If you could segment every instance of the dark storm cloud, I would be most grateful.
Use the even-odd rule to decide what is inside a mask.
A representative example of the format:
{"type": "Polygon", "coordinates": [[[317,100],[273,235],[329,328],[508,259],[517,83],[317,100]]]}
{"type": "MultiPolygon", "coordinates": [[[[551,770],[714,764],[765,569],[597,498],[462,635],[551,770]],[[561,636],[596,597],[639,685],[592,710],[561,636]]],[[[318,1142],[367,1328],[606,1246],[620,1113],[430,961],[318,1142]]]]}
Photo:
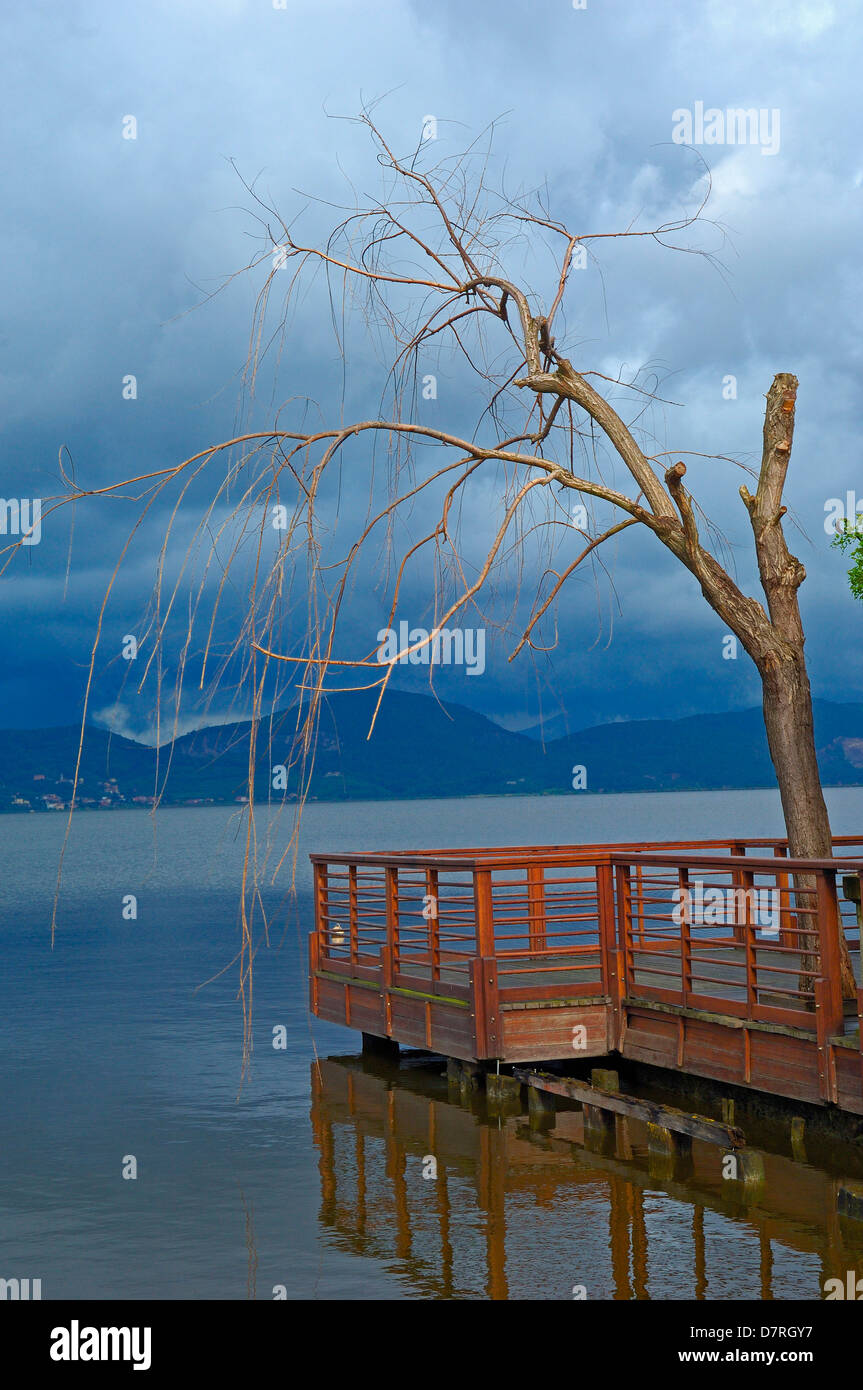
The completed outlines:
{"type": "MultiPolygon", "coordinates": [[[[56,495],[58,445],[67,444],[78,479],[88,486],[174,463],[233,431],[256,279],[241,279],[194,313],[185,314],[255,252],[249,200],[229,160],[288,216],[306,204],[297,190],[346,201],[345,170],[367,194],[380,191],[366,139],[355,126],[328,119],[389,91],[377,114],[400,148],[412,147],[426,115],[437,118],[440,151],[455,151],[498,115],[495,170],[512,190],[546,181],[555,211],[579,232],[661,223],[695,204],[705,185],[698,159],[672,142],[673,112],[695,106],[779,110],[781,146],[770,156],[751,146],[704,146],[714,182],[706,226],[691,242],[717,253],[718,267],[699,256],[670,253],[648,240],[600,244],[598,265],[574,274],[564,329],[575,362],[613,376],[652,364],[665,399],[644,418],[656,452],[681,451],[693,491],[727,538],[740,581],[757,592],[747,519],[737,493],[740,471],[701,452],[758,463],[763,396],[777,370],[800,376],[795,448],[787,500],[805,535],[788,533],[809,574],[802,596],[815,694],[848,700],[861,694],[860,617],[823,529],[825,500],[863,487],[857,438],[861,399],[859,238],[863,183],[855,108],[862,20],[853,5],[837,3],[659,3],[499,0],[365,3],[186,0],[182,3],[35,5],[6,16],[1,75],[5,94],[4,304],[2,496],[56,495]],[[138,400],[122,400],[122,378],[137,377],[138,400]],[[121,138],[125,115],[137,119],[137,140],[121,138]],[[737,399],[723,399],[722,381],[736,377],[737,399]]],[[[609,718],[727,708],[759,698],[749,659],[722,660],[722,629],[690,578],[651,537],[626,533],[606,558],[618,597],[586,572],[562,597],[555,654],[508,665],[513,636],[493,638],[483,679],[442,669],[438,691],[517,724],[533,717],[539,688],[565,691],[574,727],[609,718]]],[[[77,705],[101,595],[136,512],[130,499],[80,508],[66,585],[68,525],[52,524],[3,581],[4,669],[0,679],[1,725],[68,722],[77,705]]],[[[300,390],[338,419],[343,383],[321,277],[300,304],[280,364],[275,403],[300,390]]],[[[118,583],[105,628],[108,655],[146,607],[165,511],[159,509],[118,583]]],[[[147,729],[151,706],[118,689],[117,662],[100,673],[96,702],[120,727],[147,729]]],[[[352,595],[353,656],[374,642],[382,596],[368,570],[352,595]]],[[[376,414],[382,375],[361,358],[348,378],[346,411],[376,414]]],[[[360,468],[343,474],[342,535],[366,512],[367,482],[360,468]]],[[[435,418],[471,419],[464,383],[444,372],[435,418]]],[[[491,522],[478,493],[472,532],[478,550],[491,522]]],[[[333,213],[311,205],[302,224],[311,238],[333,213]]],[[[264,372],[258,413],[267,416],[272,380],[264,372]]],[[[419,610],[423,596],[418,582],[405,598],[419,610]]],[[[181,542],[193,522],[178,518],[181,542]]],[[[428,673],[405,670],[405,685],[428,673]]]]}

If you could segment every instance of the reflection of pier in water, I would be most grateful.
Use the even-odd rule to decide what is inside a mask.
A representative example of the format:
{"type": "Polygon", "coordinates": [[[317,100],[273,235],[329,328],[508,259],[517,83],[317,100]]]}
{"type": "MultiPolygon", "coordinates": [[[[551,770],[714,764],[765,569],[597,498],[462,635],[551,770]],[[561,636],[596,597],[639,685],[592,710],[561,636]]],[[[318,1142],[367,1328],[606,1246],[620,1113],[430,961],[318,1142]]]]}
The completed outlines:
{"type": "Polygon", "coordinates": [[[344,1057],[312,1065],[312,1121],[321,1177],[321,1222],[341,1249],[388,1262],[412,1294],[427,1298],[572,1299],[581,1287],[587,1299],[819,1298],[827,1279],[863,1269],[863,1239],[836,1216],[836,1177],[781,1154],[765,1153],[766,1183],[749,1201],[721,1175],[722,1153],[712,1145],[694,1143],[690,1161],[671,1169],[647,1152],[644,1126],[619,1116],[614,1134],[604,1143],[585,1131],[580,1109],[559,1110],[552,1131],[532,1131],[523,1116],[487,1117],[481,1094],[462,1104],[448,1090],[442,1064],[391,1066],[378,1060],[344,1057]],[[424,1163],[433,1157],[438,1176],[423,1178],[424,1163]]]}

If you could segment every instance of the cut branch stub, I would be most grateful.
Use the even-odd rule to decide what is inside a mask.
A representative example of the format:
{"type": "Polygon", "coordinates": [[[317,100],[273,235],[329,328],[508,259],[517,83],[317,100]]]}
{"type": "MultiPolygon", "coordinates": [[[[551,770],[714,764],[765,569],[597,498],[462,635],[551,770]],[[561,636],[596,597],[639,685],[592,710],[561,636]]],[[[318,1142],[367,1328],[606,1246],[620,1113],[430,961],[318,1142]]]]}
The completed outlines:
{"type": "Polygon", "coordinates": [[[740,490],[752,524],[760,575],[771,619],[780,637],[802,651],[803,633],[796,593],[805,578],[805,567],[788,549],[781,523],[786,511],[782,498],[792,447],[798,381],[792,373],[781,373],[776,375],[767,396],[763,433],[763,453],[757,488],[753,497],[745,487],[740,490]]]}

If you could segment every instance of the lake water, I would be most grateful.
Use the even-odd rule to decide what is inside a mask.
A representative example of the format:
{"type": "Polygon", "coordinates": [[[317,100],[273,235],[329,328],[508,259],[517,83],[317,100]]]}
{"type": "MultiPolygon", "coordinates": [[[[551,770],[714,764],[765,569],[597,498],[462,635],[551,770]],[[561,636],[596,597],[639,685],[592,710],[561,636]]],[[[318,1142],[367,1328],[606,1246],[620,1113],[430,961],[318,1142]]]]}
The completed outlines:
{"type": "MultiPolygon", "coordinates": [[[[174,809],[83,813],[76,817],[65,865],[55,946],[51,949],[49,923],[64,816],[1,817],[0,979],[0,1278],[42,1279],[42,1298],[274,1298],[366,1299],[412,1297],[571,1299],[575,1287],[596,1298],[817,1298],[825,1277],[851,1259],[833,1215],[833,1183],[846,1169],[827,1160],[797,1165],[777,1146],[765,1195],[757,1207],[735,1207],[721,1180],[718,1155],[698,1152],[691,1176],[666,1180],[652,1171],[637,1126],[613,1155],[588,1153],[579,1143],[578,1116],[566,1113],[552,1139],[530,1135],[517,1116],[502,1122],[450,1101],[439,1067],[390,1069],[357,1060],[359,1035],[308,1017],[305,943],[311,924],[310,850],[373,849],[782,834],[778,796],[766,791],[309,805],[303,824],[295,902],[269,887],[270,941],[255,963],[252,1070],[241,1088],[242,1012],[236,997],[239,889],[244,837],[228,808],[174,809]],[[126,894],[137,898],[137,920],[122,917],[126,894]],[[287,1050],[273,1049],[273,1028],[287,1029],[287,1050]],[[437,1177],[422,1176],[428,1155],[437,1157],[437,1177]]],[[[859,833],[863,827],[863,788],[828,792],[835,833],[859,833]]],[[[269,827],[275,859],[288,840],[288,817],[269,827]]]]}

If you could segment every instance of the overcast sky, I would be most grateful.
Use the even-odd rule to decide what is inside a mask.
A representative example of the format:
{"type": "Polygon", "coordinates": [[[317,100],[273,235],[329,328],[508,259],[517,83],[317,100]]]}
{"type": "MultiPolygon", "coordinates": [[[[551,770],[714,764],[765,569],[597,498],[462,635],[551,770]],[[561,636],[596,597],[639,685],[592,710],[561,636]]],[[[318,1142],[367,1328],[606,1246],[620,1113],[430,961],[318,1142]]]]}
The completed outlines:
{"type": "MultiPolygon", "coordinates": [[[[565,346],[580,370],[659,372],[669,402],[649,417],[656,450],[691,451],[687,483],[727,536],[740,583],[759,595],[738,468],[695,453],[758,463],[764,396],[776,371],[799,376],[796,436],[786,500],[800,528],[787,537],[809,573],[801,593],[814,695],[837,700],[863,700],[863,612],[848,594],[843,561],[824,534],[825,503],[863,489],[860,461],[863,180],[859,79],[863,22],[859,6],[839,0],[590,0],[579,10],[568,0],[285,0],[168,0],[36,3],[6,11],[0,57],[4,111],[1,495],[6,499],[56,496],[62,445],[83,487],[169,465],[232,433],[253,304],[267,267],[204,299],[253,254],[251,204],[237,170],[290,219],[314,196],[344,204],[349,186],[380,197],[380,173],[362,130],[333,118],[382,97],[375,116],[398,152],[409,153],[432,115],[437,158],[456,152],[496,119],[492,173],[512,188],[546,185],[553,212],[579,232],[661,224],[697,202],[705,170],[694,153],[674,140],[675,112],[744,107],[766,113],[761,143],[698,145],[712,172],[712,197],[701,242],[717,259],[668,252],[649,240],[594,244],[596,260],[570,278],[565,346]],[[123,400],[123,377],[136,376],[137,400],[123,400]],[[136,139],[123,138],[127,116],[135,117],[136,139]]],[[[438,692],[518,728],[563,703],[572,729],[620,718],[672,716],[757,704],[760,686],[746,655],[723,659],[723,630],[692,579],[652,537],[628,530],[609,557],[617,599],[587,571],[566,590],[559,611],[559,648],[546,658],[508,663],[512,640],[491,640],[482,676],[457,668],[441,670],[438,692]]],[[[0,725],[70,724],[77,717],[101,598],[135,515],[134,502],[113,499],[78,509],[70,558],[68,517],[46,518],[39,545],[24,547],[2,580],[0,725]]],[[[377,414],[382,379],[370,358],[353,361],[346,404],[325,282],[318,276],[303,294],[257,418],[298,393],[314,398],[327,421],[377,414]]],[[[106,620],[92,710],[120,730],[144,734],[152,723],[152,687],[138,696],[118,652],[148,604],[161,511],[121,572],[106,620]]],[[[344,642],[365,652],[385,619],[380,577],[371,566],[358,572],[344,642]]],[[[474,385],[445,368],[430,418],[443,427],[480,413],[474,385]]],[[[342,477],[342,528],[361,517],[369,496],[368,461],[360,450],[342,477]]],[[[399,614],[421,624],[428,593],[417,575],[399,614]]],[[[478,491],[471,523],[483,535],[491,500],[478,491]]],[[[213,705],[219,715],[243,710],[227,688],[213,705]]],[[[319,205],[299,224],[312,233],[327,222],[319,205]]],[[[398,684],[421,689],[422,673],[399,669],[398,684]]]]}

